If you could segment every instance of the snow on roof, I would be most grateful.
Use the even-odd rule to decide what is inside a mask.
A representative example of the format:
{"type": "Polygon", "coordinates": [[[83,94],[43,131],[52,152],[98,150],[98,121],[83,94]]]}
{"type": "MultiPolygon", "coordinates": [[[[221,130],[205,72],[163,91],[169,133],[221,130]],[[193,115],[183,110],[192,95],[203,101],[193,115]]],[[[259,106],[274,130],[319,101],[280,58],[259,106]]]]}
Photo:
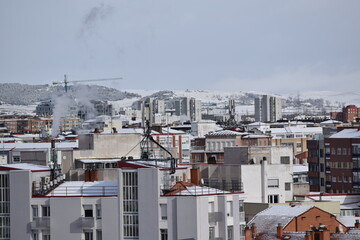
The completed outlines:
{"type": "MultiPolygon", "coordinates": [[[[51,148],[51,143],[47,142],[48,143],[4,143],[4,148],[7,149],[15,149],[13,148],[20,149],[47,149],[51,148]]],[[[55,145],[56,149],[61,150],[59,149],[77,148],[78,146],[78,142],[57,142],[55,145]]]]}
{"type": "Polygon", "coordinates": [[[166,128],[162,128],[162,132],[164,133],[175,134],[185,134],[185,132],[183,131],[173,129],[169,128],[170,129],[166,128]]]}
{"type": "Polygon", "coordinates": [[[256,122],[248,124],[248,126],[268,126],[269,124],[261,122],[256,122]]]}
{"type": "Polygon", "coordinates": [[[122,159],[79,159],[77,160],[83,163],[111,163],[120,161],[122,159]]]}
{"type": "Polygon", "coordinates": [[[330,119],[331,120],[325,120],[327,121],[320,122],[320,125],[335,124],[340,124],[343,122],[339,121],[330,119]]]}
{"type": "Polygon", "coordinates": [[[116,196],[118,193],[118,185],[117,181],[97,181],[93,182],[75,181],[68,181],[70,182],[65,182],[57,187],[46,196],[56,196],[54,197],[61,196],[116,196]]]}
{"type": "Polygon", "coordinates": [[[40,171],[49,170],[51,169],[47,166],[33,164],[23,163],[18,163],[16,164],[6,164],[0,165],[0,167],[9,168],[14,169],[23,170],[40,171]]]}
{"type": "Polygon", "coordinates": [[[213,136],[217,136],[232,135],[238,135],[240,136],[249,134],[246,132],[247,133],[243,132],[238,132],[230,130],[219,130],[221,131],[211,132],[206,135],[213,136]]]}
{"type": "Polygon", "coordinates": [[[347,227],[354,227],[356,220],[359,220],[360,222],[360,217],[350,216],[341,216],[339,220],[340,220],[340,222],[344,224],[347,227]]]}
{"type": "Polygon", "coordinates": [[[272,134],[289,133],[313,133],[322,134],[323,132],[323,131],[322,127],[299,127],[291,126],[287,126],[283,128],[270,128],[270,130],[272,134]]]}
{"type": "Polygon", "coordinates": [[[122,128],[118,130],[118,133],[125,134],[129,134],[133,133],[142,134],[144,133],[144,129],[140,128],[122,128]]]}
{"type": "Polygon", "coordinates": [[[189,182],[178,182],[172,187],[171,187],[170,191],[164,194],[166,196],[193,196],[206,195],[221,194],[225,194],[230,193],[230,192],[218,189],[212,188],[205,186],[199,186],[189,182]]]}
{"type": "Polygon", "coordinates": [[[257,228],[259,233],[267,233],[276,231],[276,227],[277,227],[279,223],[284,227],[294,218],[304,213],[315,206],[307,205],[292,206],[282,205],[277,206],[272,206],[255,215],[253,219],[252,218],[248,224],[250,227],[253,222],[257,228]]]}
{"type": "Polygon", "coordinates": [[[330,136],[329,138],[360,138],[360,131],[356,129],[345,129],[341,131],[330,136]]]}
{"type": "Polygon", "coordinates": [[[253,134],[251,134],[247,136],[242,137],[245,138],[267,138],[272,137],[267,135],[253,134]]]}
{"type": "Polygon", "coordinates": [[[308,165],[303,165],[295,164],[297,165],[293,165],[293,172],[296,173],[304,172],[308,172],[308,165]]]}

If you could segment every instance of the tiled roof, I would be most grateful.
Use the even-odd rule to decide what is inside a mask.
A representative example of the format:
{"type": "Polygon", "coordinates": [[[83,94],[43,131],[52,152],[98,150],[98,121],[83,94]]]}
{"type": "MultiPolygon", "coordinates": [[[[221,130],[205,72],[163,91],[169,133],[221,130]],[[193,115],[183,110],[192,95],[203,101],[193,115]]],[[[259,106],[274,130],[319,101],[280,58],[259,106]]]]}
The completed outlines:
{"type": "Polygon", "coordinates": [[[315,206],[307,205],[300,205],[298,206],[272,206],[255,215],[253,219],[248,223],[249,227],[253,222],[257,227],[258,233],[270,233],[276,231],[276,227],[277,227],[279,223],[284,227],[294,218],[304,213],[315,206]]]}

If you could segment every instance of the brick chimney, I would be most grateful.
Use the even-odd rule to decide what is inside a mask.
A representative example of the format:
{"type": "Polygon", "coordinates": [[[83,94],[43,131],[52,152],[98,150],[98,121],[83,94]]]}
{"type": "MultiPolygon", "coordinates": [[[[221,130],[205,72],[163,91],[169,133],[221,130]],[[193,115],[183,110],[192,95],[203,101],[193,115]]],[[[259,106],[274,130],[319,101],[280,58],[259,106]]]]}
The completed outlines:
{"type": "Polygon", "coordinates": [[[251,231],[253,239],[255,239],[255,238],[257,234],[257,226],[256,228],[255,223],[252,223],[251,226],[251,231]]]}
{"type": "Polygon", "coordinates": [[[355,223],[355,228],[360,228],[360,224],[358,218],[355,223]]]}
{"type": "Polygon", "coordinates": [[[314,240],[312,239],[312,235],[311,232],[313,231],[309,230],[307,232],[306,230],[305,239],[306,240],[314,240]]]}
{"type": "Polygon", "coordinates": [[[193,167],[190,171],[191,179],[191,183],[195,184],[196,185],[200,185],[200,169],[195,167],[193,167]]]}
{"type": "Polygon", "coordinates": [[[320,226],[319,232],[320,238],[320,240],[330,240],[330,231],[324,226],[320,226]]]}
{"type": "Polygon", "coordinates": [[[247,225],[245,228],[245,240],[252,240],[252,234],[251,230],[247,225]]]}
{"type": "Polygon", "coordinates": [[[277,231],[277,238],[281,239],[283,236],[283,228],[281,224],[279,223],[278,222],[277,231]]]}

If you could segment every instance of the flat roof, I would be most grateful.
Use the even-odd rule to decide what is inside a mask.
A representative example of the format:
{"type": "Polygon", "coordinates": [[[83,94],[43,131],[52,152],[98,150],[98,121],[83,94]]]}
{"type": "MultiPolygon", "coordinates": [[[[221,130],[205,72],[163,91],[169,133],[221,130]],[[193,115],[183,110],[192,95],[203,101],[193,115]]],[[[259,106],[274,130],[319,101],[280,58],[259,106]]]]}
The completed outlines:
{"type": "Polygon", "coordinates": [[[65,182],[57,187],[45,196],[56,197],[63,197],[70,196],[68,197],[81,196],[118,196],[118,185],[117,181],[96,181],[92,182],[76,181],[68,181],[70,182],[65,182]]]}
{"type": "Polygon", "coordinates": [[[8,170],[23,170],[40,171],[49,171],[51,170],[50,167],[46,166],[33,164],[25,163],[18,163],[14,164],[6,164],[0,165],[0,168],[8,168],[8,170]]]}

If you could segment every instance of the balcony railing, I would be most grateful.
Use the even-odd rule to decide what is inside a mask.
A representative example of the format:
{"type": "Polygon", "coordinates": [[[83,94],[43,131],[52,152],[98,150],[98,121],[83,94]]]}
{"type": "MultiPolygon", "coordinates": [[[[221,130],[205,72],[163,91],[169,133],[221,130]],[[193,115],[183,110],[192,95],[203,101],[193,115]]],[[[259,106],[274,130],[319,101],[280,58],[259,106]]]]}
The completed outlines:
{"type": "Polygon", "coordinates": [[[94,217],[81,217],[81,226],[83,229],[87,229],[95,227],[94,226],[94,221],[95,223],[94,217]]]}
{"type": "Polygon", "coordinates": [[[223,221],[224,217],[223,215],[225,215],[221,212],[210,212],[209,214],[208,212],[208,217],[210,225],[211,224],[215,224],[217,222],[223,221]]]}
{"type": "Polygon", "coordinates": [[[118,194],[118,190],[117,186],[90,186],[92,187],[82,186],[79,187],[75,186],[67,186],[65,187],[59,186],[48,194],[46,195],[49,196],[114,196],[118,194]]]}
{"type": "Polygon", "coordinates": [[[50,228],[50,217],[34,217],[33,221],[30,223],[31,229],[46,229],[50,228]]]}

